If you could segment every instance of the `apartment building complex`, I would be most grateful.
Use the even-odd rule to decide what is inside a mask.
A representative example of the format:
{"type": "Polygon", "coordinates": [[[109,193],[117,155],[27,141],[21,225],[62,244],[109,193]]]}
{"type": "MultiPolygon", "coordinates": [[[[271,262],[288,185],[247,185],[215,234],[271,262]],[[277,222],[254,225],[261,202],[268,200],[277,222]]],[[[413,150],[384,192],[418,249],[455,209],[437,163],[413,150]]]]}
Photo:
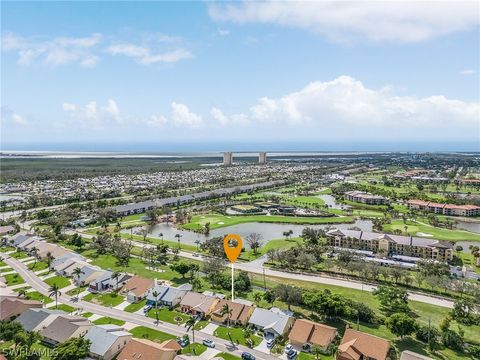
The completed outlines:
{"type": "Polygon", "coordinates": [[[355,249],[371,251],[375,253],[383,253],[388,256],[396,255],[400,255],[423,258],[445,262],[449,262],[453,260],[454,251],[451,243],[434,239],[413,237],[352,230],[345,230],[335,229],[327,232],[327,241],[330,246],[351,249],[355,249]]]}
{"type": "Polygon", "coordinates": [[[409,200],[407,203],[409,209],[412,209],[430,212],[437,214],[440,214],[454,216],[475,216],[480,215],[480,207],[473,205],[463,205],[447,204],[437,203],[420,200],[414,199],[416,200],[409,200]]]}
{"type": "Polygon", "coordinates": [[[388,203],[388,199],[382,196],[378,195],[371,194],[366,192],[358,191],[349,191],[344,193],[345,198],[346,200],[371,205],[384,205],[388,203]]]}

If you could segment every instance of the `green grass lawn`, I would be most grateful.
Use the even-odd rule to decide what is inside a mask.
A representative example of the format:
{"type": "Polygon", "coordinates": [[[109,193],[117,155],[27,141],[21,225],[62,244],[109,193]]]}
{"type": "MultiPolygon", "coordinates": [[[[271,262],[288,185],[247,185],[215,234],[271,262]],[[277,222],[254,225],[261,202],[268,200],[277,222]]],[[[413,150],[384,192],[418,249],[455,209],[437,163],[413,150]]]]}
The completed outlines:
{"type": "Polygon", "coordinates": [[[129,304],[129,305],[125,307],[124,311],[126,311],[132,313],[137,311],[143,308],[146,304],[146,300],[142,300],[142,301],[135,303],[129,304]]]}
{"type": "Polygon", "coordinates": [[[92,316],[94,314],[90,312],[85,312],[80,315],[83,317],[88,318],[92,316]]]}
{"type": "Polygon", "coordinates": [[[102,317],[92,322],[97,325],[102,325],[109,324],[121,326],[125,324],[125,321],[109,317],[102,317]]]}
{"type": "Polygon", "coordinates": [[[68,295],[72,295],[70,296],[76,295],[84,291],[87,287],[88,286],[81,286],[83,287],[78,287],[67,291],[66,294],[68,295]]]}
{"type": "Polygon", "coordinates": [[[181,354],[191,354],[194,356],[198,356],[200,355],[207,350],[207,347],[205,345],[198,343],[194,343],[196,344],[190,344],[181,350],[181,354]],[[193,351],[193,355],[192,353],[193,351]]]}
{"type": "Polygon", "coordinates": [[[128,331],[136,338],[142,338],[154,341],[160,342],[160,343],[166,340],[175,339],[175,336],[172,335],[167,333],[152,329],[143,326],[139,326],[139,327],[132,328],[132,329],[128,331]]]}
{"type": "Polygon", "coordinates": [[[30,255],[23,251],[18,251],[16,252],[9,255],[9,256],[16,259],[23,259],[29,257],[30,255]]]}
{"type": "Polygon", "coordinates": [[[455,252],[455,255],[460,259],[461,259],[463,265],[470,266],[472,267],[473,271],[474,271],[480,274],[480,267],[477,267],[475,264],[475,257],[470,253],[466,253],[462,251],[458,252],[455,252]]]}
{"type": "Polygon", "coordinates": [[[346,223],[353,222],[352,217],[304,217],[284,216],[248,215],[230,216],[218,214],[207,214],[205,215],[197,215],[193,216],[191,222],[183,225],[182,227],[189,230],[197,230],[202,228],[206,223],[210,223],[210,228],[215,229],[234,225],[244,223],[254,222],[265,223],[281,223],[304,224],[318,224],[341,223],[346,223]]]}
{"type": "Polygon", "coordinates": [[[1,261],[0,262],[0,266],[6,266],[7,264],[5,262],[1,261]]]}
{"type": "MultiPolygon", "coordinates": [[[[247,346],[247,343],[243,332],[243,328],[236,327],[228,328],[224,326],[220,326],[215,330],[214,335],[220,338],[228,340],[232,340],[236,343],[247,346]],[[231,335],[231,339],[229,335],[229,331],[231,335]]],[[[254,347],[258,345],[262,340],[261,338],[253,334],[251,338],[253,341],[254,347]]]]}
{"type": "MultiPolygon", "coordinates": [[[[257,250],[257,254],[254,254],[252,250],[248,250],[241,253],[239,257],[240,260],[250,261],[255,259],[267,253],[271,249],[287,249],[295,246],[304,241],[300,238],[292,238],[288,240],[282,239],[277,239],[268,241],[264,246],[257,250]]],[[[248,245],[245,245],[245,248],[248,248],[248,245]]]]}
{"type": "MultiPolygon", "coordinates": [[[[159,308],[158,311],[158,315],[159,321],[168,322],[168,323],[177,324],[181,324],[186,322],[189,318],[189,316],[180,312],[174,310],[170,310],[166,308],[159,308]],[[178,322],[176,320],[178,318],[182,320],[178,322]]],[[[148,317],[155,319],[156,319],[155,313],[155,309],[151,309],[148,313],[148,317]]]]}
{"type": "Polygon", "coordinates": [[[48,264],[46,262],[42,261],[38,261],[35,263],[28,264],[28,268],[33,271],[37,271],[46,269],[48,268],[48,264]]]}
{"type": "MultiPolygon", "coordinates": [[[[421,224],[417,222],[408,221],[405,223],[401,220],[393,220],[391,224],[386,224],[383,226],[383,230],[389,232],[393,232],[393,230],[398,229],[402,231],[402,235],[405,235],[405,226],[408,226],[407,231],[409,235],[415,236],[419,232],[426,234],[431,234],[433,239],[434,238],[438,240],[455,241],[480,241],[480,235],[474,233],[462,230],[452,230],[421,224]]],[[[418,219],[419,221],[424,222],[425,219],[418,219]]]]}
{"type": "Polygon", "coordinates": [[[51,286],[54,284],[56,284],[59,288],[63,288],[68,286],[71,285],[70,279],[67,278],[62,276],[54,276],[44,280],[45,283],[51,286]]]}
{"type": "Polygon", "coordinates": [[[26,297],[31,300],[34,300],[43,301],[44,304],[47,304],[53,302],[54,300],[49,297],[46,296],[37,291],[34,291],[26,293],[26,297]]]}
{"type": "Polygon", "coordinates": [[[105,306],[111,306],[113,307],[118,305],[124,301],[126,299],[122,296],[114,293],[110,293],[98,294],[90,293],[85,296],[81,299],[83,300],[99,304],[105,306]]]}
{"type": "Polygon", "coordinates": [[[237,356],[236,356],[229,353],[223,352],[215,355],[217,356],[215,357],[219,357],[224,359],[225,360],[239,360],[242,358],[237,356]]]}
{"type": "Polygon", "coordinates": [[[20,284],[24,283],[25,281],[24,280],[19,274],[15,273],[13,274],[4,275],[3,277],[5,280],[6,285],[9,286],[20,284]]]}
{"type": "Polygon", "coordinates": [[[197,330],[201,330],[206,327],[209,323],[209,321],[207,320],[201,320],[197,322],[194,327],[196,331],[197,330]]]}
{"type": "Polygon", "coordinates": [[[57,308],[58,310],[62,310],[68,313],[70,313],[76,310],[77,309],[73,307],[66,304],[58,304],[57,308]]]}

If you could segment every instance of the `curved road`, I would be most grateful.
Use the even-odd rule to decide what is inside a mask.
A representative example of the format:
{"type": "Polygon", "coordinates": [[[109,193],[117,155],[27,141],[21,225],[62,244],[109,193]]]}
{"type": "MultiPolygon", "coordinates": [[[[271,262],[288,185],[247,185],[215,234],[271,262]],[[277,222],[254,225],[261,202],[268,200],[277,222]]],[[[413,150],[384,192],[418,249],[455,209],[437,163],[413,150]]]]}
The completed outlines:
{"type": "MultiPolygon", "coordinates": [[[[58,302],[81,308],[86,311],[103,316],[107,316],[153,329],[165,332],[180,337],[185,335],[186,331],[185,327],[180,326],[164,322],[160,322],[157,326],[153,319],[141,315],[103,306],[80,300],[74,302],[70,296],[63,294],[58,298],[58,302]]],[[[240,345],[232,347],[231,342],[199,331],[195,331],[195,342],[201,343],[205,339],[213,340],[216,344],[216,349],[237,356],[241,356],[242,352],[246,351],[254,355],[257,359],[268,360],[278,360],[277,357],[240,345]]],[[[49,286],[42,281],[38,276],[31,271],[21,262],[5,254],[1,254],[4,262],[17,272],[25,281],[29,285],[34,289],[48,297],[49,291],[49,286]]]]}

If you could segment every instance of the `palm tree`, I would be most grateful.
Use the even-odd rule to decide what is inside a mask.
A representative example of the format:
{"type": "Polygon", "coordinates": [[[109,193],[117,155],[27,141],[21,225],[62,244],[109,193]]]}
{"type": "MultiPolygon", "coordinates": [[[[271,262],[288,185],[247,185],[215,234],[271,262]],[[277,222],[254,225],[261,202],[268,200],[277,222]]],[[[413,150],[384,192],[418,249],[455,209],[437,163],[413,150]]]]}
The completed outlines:
{"type": "Polygon", "coordinates": [[[258,304],[261,301],[262,297],[261,293],[257,292],[253,294],[254,301],[258,304]]]}
{"type": "Polygon", "coordinates": [[[152,295],[155,299],[155,313],[156,323],[158,326],[159,321],[158,314],[158,298],[159,294],[155,289],[152,293],[152,295]]]}
{"type": "Polygon", "coordinates": [[[229,330],[228,333],[230,337],[230,341],[231,340],[230,331],[230,321],[233,310],[231,309],[227,303],[225,303],[222,308],[221,311],[222,318],[225,315],[227,315],[227,326],[229,330]]]}
{"type": "Polygon", "coordinates": [[[26,290],[24,289],[20,289],[19,288],[17,297],[26,297],[26,290]]]}
{"type": "Polygon", "coordinates": [[[254,343],[253,342],[251,336],[252,338],[253,333],[252,329],[249,327],[245,327],[243,330],[243,335],[246,341],[247,345],[251,348],[252,348],[254,343]]]}
{"type": "Polygon", "coordinates": [[[53,283],[53,284],[49,289],[49,296],[54,296],[55,298],[55,308],[57,308],[58,304],[58,296],[62,296],[61,295],[60,287],[55,283],[53,283]]]}
{"type": "Polygon", "coordinates": [[[117,271],[116,271],[112,273],[111,278],[112,280],[116,280],[116,286],[115,291],[118,290],[118,285],[119,279],[121,275],[121,273],[117,271]]]}
{"type": "Polygon", "coordinates": [[[179,250],[180,248],[180,239],[182,235],[177,233],[176,235],[175,233],[175,238],[177,238],[178,246],[179,250]]]}
{"type": "MultiPolygon", "coordinates": [[[[78,286],[79,284],[79,279],[81,274],[84,274],[80,267],[76,267],[73,271],[72,273],[75,278],[76,276],[76,280],[78,286]]],[[[77,297],[78,297],[80,289],[80,287],[78,287],[77,290],[77,297]]]]}
{"type": "Polygon", "coordinates": [[[191,352],[192,352],[192,344],[193,342],[193,353],[195,353],[195,339],[194,334],[195,336],[194,330],[195,332],[195,326],[197,322],[198,321],[196,317],[192,316],[186,321],[185,325],[187,329],[187,334],[188,336],[188,332],[191,328],[192,332],[192,342],[189,343],[191,352]]]}
{"type": "Polygon", "coordinates": [[[36,265],[37,261],[37,257],[39,252],[39,250],[35,245],[33,248],[32,246],[31,252],[33,255],[35,259],[34,262],[32,269],[34,269],[36,265]]]}
{"type": "Polygon", "coordinates": [[[46,260],[48,268],[50,271],[50,266],[52,262],[54,259],[53,254],[52,256],[51,252],[47,252],[46,256],[46,260]]]}
{"type": "Polygon", "coordinates": [[[163,235],[164,237],[163,233],[159,233],[159,236],[161,239],[163,245],[163,235]]]}

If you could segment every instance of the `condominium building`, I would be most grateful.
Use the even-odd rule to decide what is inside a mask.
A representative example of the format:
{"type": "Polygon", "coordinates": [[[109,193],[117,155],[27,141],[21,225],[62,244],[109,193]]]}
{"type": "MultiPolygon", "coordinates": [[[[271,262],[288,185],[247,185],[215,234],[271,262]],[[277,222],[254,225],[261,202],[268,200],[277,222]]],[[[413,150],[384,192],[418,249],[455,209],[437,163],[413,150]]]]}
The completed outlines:
{"type": "Polygon", "coordinates": [[[360,191],[349,191],[344,193],[345,198],[346,200],[371,205],[383,205],[388,203],[388,199],[382,196],[372,194],[360,191]]]}
{"type": "Polygon", "coordinates": [[[365,250],[377,253],[383,252],[387,256],[399,255],[424,258],[446,262],[452,261],[454,252],[452,243],[428,238],[421,238],[409,236],[403,236],[351,230],[345,230],[335,229],[327,232],[327,240],[330,246],[343,248],[365,250]]]}
{"type": "Polygon", "coordinates": [[[426,211],[434,213],[439,214],[454,216],[475,216],[480,215],[480,207],[473,205],[461,205],[451,204],[437,203],[414,199],[407,202],[408,208],[417,210],[426,211]]]}

